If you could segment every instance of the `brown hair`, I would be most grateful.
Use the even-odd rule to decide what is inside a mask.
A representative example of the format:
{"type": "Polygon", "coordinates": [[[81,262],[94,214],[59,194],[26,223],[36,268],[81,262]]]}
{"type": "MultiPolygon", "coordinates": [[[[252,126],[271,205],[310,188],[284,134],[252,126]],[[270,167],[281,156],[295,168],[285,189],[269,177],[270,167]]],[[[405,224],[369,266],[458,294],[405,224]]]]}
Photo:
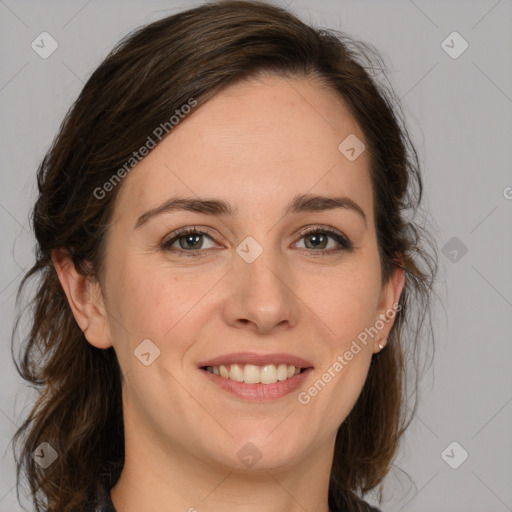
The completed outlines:
{"type": "MultiPolygon", "coordinates": [[[[95,192],[142,147],[158,125],[167,122],[174,112],[194,97],[200,106],[227,85],[267,71],[285,77],[315,78],[340,94],[364,133],[370,155],[377,236],[384,282],[398,265],[405,269],[405,284],[400,305],[386,348],[373,356],[367,379],[357,403],[338,430],[332,469],[329,503],[335,509],[337,496],[342,496],[353,511],[363,509],[358,496],[376,487],[389,471],[401,437],[416,410],[420,354],[432,338],[430,306],[437,261],[435,245],[426,229],[416,220],[423,191],[418,158],[405,127],[401,107],[391,87],[378,80],[384,67],[376,50],[337,31],[312,28],[287,10],[258,1],[226,1],[208,3],[157,21],[135,31],[119,43],[93,73],[63,121],[60,131],[39,167],[37,177],[39,195],[31,215],[37,243],[36,262],[25,275],[18,290],[17,303],[29,277],[39,277],[31,305],[30,333],[22,340],[17,371],[40,392],[38,400],[13,438],[13,451],[23,436],[17,463],[18,499],[21,472],[25,472],[36,511],[81,511],[96,493],[100,482],[110,488],[117,482],[124,463],[124,434],[122,416],[121,373],[113,347],[102,351],[89,344],[74,318],[50,256],[55,248],[66,248],[79,272],[101,282],[104,270],[104,239],[120,183],[99,200],[95,192]],[[51,466],[42,471],[31,454],[43,442],[47,442],[60,454],[51,466]],[[408,384],[413,384],[414,404],[408,419],[408,384]]],[[[13,343],[21,317],[19,313],[13,331],[13,343]]]]}

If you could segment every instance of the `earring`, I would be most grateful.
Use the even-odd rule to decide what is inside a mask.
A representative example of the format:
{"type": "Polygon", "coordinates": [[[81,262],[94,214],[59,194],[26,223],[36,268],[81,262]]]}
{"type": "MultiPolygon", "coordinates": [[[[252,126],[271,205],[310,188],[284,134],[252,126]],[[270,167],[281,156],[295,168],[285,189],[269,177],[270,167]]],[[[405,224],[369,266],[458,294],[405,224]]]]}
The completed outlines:
{"type": "MultiPolygon", "coordinates": [[[[386,346],[380,343],[378,345],[381,351],[384,347],[386,346]]],[[[382,339],[380,340],[385,342],[386,340],[383,336],[382,334],[381,338],[382,339]]]]}

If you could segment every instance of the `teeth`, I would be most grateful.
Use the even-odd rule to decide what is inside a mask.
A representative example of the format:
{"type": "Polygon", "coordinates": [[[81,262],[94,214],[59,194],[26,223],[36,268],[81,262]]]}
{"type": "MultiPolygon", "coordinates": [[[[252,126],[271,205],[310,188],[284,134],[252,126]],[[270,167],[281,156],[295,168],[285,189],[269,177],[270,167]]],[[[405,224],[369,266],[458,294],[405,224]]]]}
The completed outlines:
{"type": "Polygon", "coordinates": [[[242,366],[237,364],[232,364],[229,373],[229,377],[232,381],[233,380],[240,382],[243,382],[244,371],[242,366]]]}
{"type": "MultiPolygon", "coordinates": [[[[244,366],[243,375],[243,381],[247,383],[259,383],[260,381],[260,370],[257,366],[249,364],[248,364],[244,366]]],[[[230,372],[230,378],[231,376],[231,370],[230,372]]]]}
{"type": "Polygon", "coordinates": [[[277,369],[277,379],[280,381],[286,380],[288,376],[287,364],[280,364],[277,369]]]}
{"type": "Polygon", "coordinates": [[[261,368],[261,372],[258,368],[258,373],[260,373],[260,382],[263,384],[269,384],[274,383],[278,381],[277,376],[277,370],[275,366],[276,365],[268,365],[261,368]]]}
{"type": "Polygon", "coordinates": [[[245,365],[235,364],[230,365],[210,366],[206,367],[207,371],[221,377],[237,381],[237,382],[271,384],[291,378],[300,373],[301,368],[292,365],[280,364],[277,367],[273,364],[262,366],[262,367],[250,364],[245,365]]]}

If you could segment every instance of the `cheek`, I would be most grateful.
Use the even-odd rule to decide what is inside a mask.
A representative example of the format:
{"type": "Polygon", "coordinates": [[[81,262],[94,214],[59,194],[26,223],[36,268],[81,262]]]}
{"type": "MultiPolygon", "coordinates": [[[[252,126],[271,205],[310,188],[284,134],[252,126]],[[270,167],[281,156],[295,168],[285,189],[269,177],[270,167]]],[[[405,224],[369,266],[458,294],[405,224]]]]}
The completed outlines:
{"type": "Polygon", "coordinates": [[[337,429],[339,425],[349,414],[359,397],[367,377],[372,355],[372,339],[365,330],[375,323],[376,300],[371,286],[365,287],[361,284],[357,286],[347,286],[332,293],[324,305],[321,315],[324,324],[328,326],[328,334],[322,337],[323,353],[322,362],[309,388],[304,389],[299,402],[311,406],[310,417],[321,417],[325,424],[337,429]]]}
{"type": "Polygon", "coordinates": [[[172,274],[161,269],[144,265],[144,255],[140,258],[131,258],[123,267],[119,267],[111,273],[112,305],[112,312],[123,319],[128,332],[145,335],[149,332],[159,333],[161,329],[170,328],[187,299],[183,297],[183,292],[188,293],[176,281],[172,274]]]}
{"type": "Polygon", "coordinates": [[[345,344],[359,335],[366,328],[375,323],[380,290],[380,277],[377,269],[359,263],[343,266],[336,270],[332,270],[303,279],[298,296],[302,298],[308,307],[326,327],[328,336],[338,348],[342,349],[345,344]]]}
{"type": "Polygon", "coordinates": [[[141,258],[132,258],[123,268],[119,268],[111,274],[111,327],[115,330],[114,338],[122,344],[121,348],[129,357],[137,345],[144,339],[151,339],[162,352],[168,352],[171,348],[174,353],[186,350],[194,338],[193,331],[200,324],[193,322],[204,303],[208,302],[204,297],[213,287],[220,277],[204,273],[199,279],[197,271],[179,275],[176,270],[165,264],[160,263],[150,266],[143,263],[147,256],[141,256],[141,258]]]}

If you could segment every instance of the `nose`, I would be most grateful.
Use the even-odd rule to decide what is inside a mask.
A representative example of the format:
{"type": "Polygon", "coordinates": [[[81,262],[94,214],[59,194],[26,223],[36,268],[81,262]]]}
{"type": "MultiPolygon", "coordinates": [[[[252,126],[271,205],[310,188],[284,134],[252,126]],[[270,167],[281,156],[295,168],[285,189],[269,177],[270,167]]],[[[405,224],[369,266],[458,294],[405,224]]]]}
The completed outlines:
{"type": "Polygon", "coordinates": [[[299,300],[294,291],[294,286],[292,274],[283,259],[278,261],[273,250],[264,250],[260,256],[253,262],[249,263],[237,255],[234,266],[226,278],[226,285],[228,289],[223,307],[224,321],[233,327],[249,329],[256,333],[267,334],[277,330],[287,330],[296,325],[299,317],[299,300]]]}

